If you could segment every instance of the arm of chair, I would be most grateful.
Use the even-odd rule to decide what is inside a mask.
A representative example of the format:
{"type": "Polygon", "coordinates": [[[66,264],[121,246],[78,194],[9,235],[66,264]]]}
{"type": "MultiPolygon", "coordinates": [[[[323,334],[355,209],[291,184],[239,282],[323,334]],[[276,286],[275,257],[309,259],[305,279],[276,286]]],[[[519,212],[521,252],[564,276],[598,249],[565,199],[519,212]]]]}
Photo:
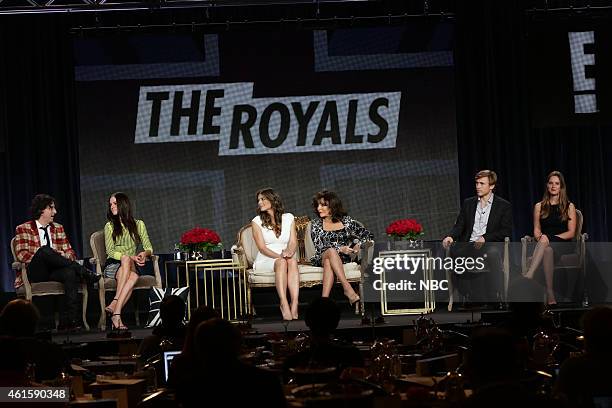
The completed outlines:
{"type": "Polygon", "coordinates": [[[25,263],[20,262],[18,261],[14,261],[11,266],[12,270],[16,271],[23,270],[21,271],[25,270],[25,263]]]}
{"type": "MultiPolygon", "coordinates": [[[[97,274],[100,274],[100,278],[98,282],[98,295],[101,307],[103,310],[105,303],[105,283],[104,276],[100,259],[92,257],[89,261],[95,268],[97,274]]],[[[104,326],[99,326],[102,327],[104,326]]]]}
{"type": "Polygon", "coordinates": [[[366,267],[372,262],[373,258],[374,250],[374,246],[375,242],[371,240],[364,242],[361,246],[361,250],[358,255],[357,258],[364,267],[366,267]]]}
{"type": "Polygon", "coordinates": [[[583,233],[578,237],[579,253],[579,265],[581,265],[583,269],[584,272],[585,270],[586,248],[586,242],[588,239],[588,235],[587,233],[583,233]]]}
{"type": "Polygon", "coordinates": [[[534,237],[527,235],[525,235],[521,240],[521,270],[522,274],[526,273],[528,268],[527,263],[527,244],[534,241],[534,237]]]}
{"type": "Polygon", "coordinates": [[[507,302],[508,296],[509,281],[510,269],[510,248],[509,250],[510,238],[505,236],[504,240],[503,263],[504,280],[503,285],[504,283],[503,291],[504,289],[503,298],[503,302],[507,302]]]}
{"type": "MultiPolygon", "coordinates": [[[[447,281],[449,297],[447,310],[450,312],[452,311],[454,300],[454,289],[452,275],[452,269],[446,268],[445,269],[445,273],[447,281]]],[[[445,259],[450,257],[450,246],[448,246],[445,250],[445,259]]],[[[443,264],[446,265],[446,262],[443,264]]]]}
{"type": "Polygon", "coordinates": [[[11,266],[14,271],[21,271],[21,277],[22,281],[26,294],[26,299],[31,300],[32,298],[32,292],[31,285],[28,278],[26,264],[18,261],[14,261],[11,266]]]}
{"type": "Polygon", "coordinates": [[[159,256],[157,255],[151,255],[151,259],[153,263],[154,274],[156,283],[155,282],[155,287],[160,288],[162,288],[162,283],[160,271],[159,266],[159,256]]]}
{"type": "Polygon", "coordinates": [[[100,278],[98,282],[103,291],[104,289],[104,281],[103,266],[101,262],[98,258],[93,257],[89,259],[89,263],[94,266],[95,272],[96,274],[100,275],[100,278]]]}
{"type": "Polygon", "coordinates": [[[365,299],[363,298],[364,290],[364,277],[366,274],[366,269],[373,260],[374,248],[374,241],[370,240],[363,243],[360,250],[357,258],[360,259],[359,267],[360,271],[359,290],[363,300],[359,304],[359,311],[363,320],[365,313],[365,299]]]}
{"type": "Polygon", "coordinates": [[[233,261],[242,265],[246,268],[248,268],[248,263],[246,259],[246,255],[244,250],[241,245],[236,244],[231,247],[231,252],[233,261]]]}

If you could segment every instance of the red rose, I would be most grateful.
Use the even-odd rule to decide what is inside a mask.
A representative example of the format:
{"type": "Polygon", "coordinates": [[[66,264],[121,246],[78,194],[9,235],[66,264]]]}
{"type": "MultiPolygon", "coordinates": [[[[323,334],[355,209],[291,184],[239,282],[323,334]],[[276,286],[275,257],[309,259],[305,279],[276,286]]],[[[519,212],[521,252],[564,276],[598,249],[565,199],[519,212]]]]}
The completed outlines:
{"type": "Polygon", "coordinates": [[[400,238],[407,237],[411,239],[415,239],[423,233],[423,228],[421,224],[419,224],[417,220],[413,219],[400,219],[392,222],[385,230],[388,235],[400,237],[400,238]]]}
{"type": "Polygon", "coordinates": [[[218,245],[221,241],[220,237],[215,231],[204,228],[197,227],[185,232],[181,237],[180,244],[184,245],[209,244],[214,245],[218,245]]]}

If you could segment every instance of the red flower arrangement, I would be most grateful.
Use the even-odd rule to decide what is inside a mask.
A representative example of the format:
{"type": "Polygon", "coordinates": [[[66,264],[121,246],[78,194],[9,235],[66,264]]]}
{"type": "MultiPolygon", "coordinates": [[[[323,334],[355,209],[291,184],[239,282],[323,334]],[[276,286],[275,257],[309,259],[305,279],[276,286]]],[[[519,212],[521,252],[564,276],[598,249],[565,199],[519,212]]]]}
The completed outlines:
{"type": "Polygon", "coordinates": [[[216,250],[222,247],[221,239],[215,231],[209,229],[196,227],[184,233],[181,238],[179,245],[178,245],[181,250],[188,251],[199,251],[208,252],[216,250]]]}
{"type": "Polygon", "coordinates": [[[424,234],[422,225],[414,219],[400,219],[392,222],[386,229],[386,234],[390,236],[398,239],[415,240],[424,234]]]}

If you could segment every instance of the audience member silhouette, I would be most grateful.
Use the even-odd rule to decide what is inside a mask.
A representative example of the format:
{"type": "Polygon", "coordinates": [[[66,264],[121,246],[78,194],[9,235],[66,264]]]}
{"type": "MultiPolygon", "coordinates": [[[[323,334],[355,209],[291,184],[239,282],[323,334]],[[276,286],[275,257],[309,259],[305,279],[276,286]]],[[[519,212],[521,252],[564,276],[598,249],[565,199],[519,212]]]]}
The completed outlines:
{"type": "Polygon", "coordinates": [[[472,336],[470,349],[467,355],[466,366],[466,378],[474,392],[472,396],[467,400],[465,406],[470,407],[488,407],[492,406],[501,407],[533,406],[544,407],[553,406],[552,400],[541,397],[523,381],[526,363],[524,356],[517,346],[516,338],[509,330],[493,328],[476,330],[472,336]]]}
{"type": "Polygon", "coordinates": [[[222,319],[214,318],[201,323],[197,327],[195,337],[195,359],[197,366],[176,385],[176,391],[177,401],[186,407],[195,406],[202,406],[204,397],[208,406],[264,406],[274,408],[287,406],[279,379],[271,373],[246,364],[239,360],[241,341],[240,332],[230,323],[222,319]]]}
{"type": "Polygon", "coordinates": [[[27,376],[28,361],[20,346],[20,340],[12,336],[0,335],[0,387],[6,387],[29,386],[30,382],[27,376]]]}
{"type": "Polygon", "coordinates": [[[338,307],[332,299],[324,297],[313,300],[306,311],[305,321],[310,330],[311,342],[309,349],[298,353],[288,358],[285,363],[285,380],[289,378],[289,368],[311,368],[336,367],[336,375],[340,375],[345,368],[352,367],[364,367],[364,360],[356,347],[338,342],[332,336],[338,325],[340,318],[340,312],[338,307]]]}
{"type": "MultiPolygon", "coordinates": [[[[29,301],[22,299],[17,299],[8,303],[0,313],[0,334],[18,339],[17,344],[27,363],[34,366],[35,381],[49,380],[56,378],[61,372],[66,365],[66,361],[62,348],[55,344],[35,338],[36,329],[40,316],[39,312],[35,305],[29,301]]],[[[14,348],[12,351],[17,352],[14,348]]]]}
{"type": "Polygon", "coordinates": [[[181,354],[176,356],[173,360],[170,368],[167,386],[170,388],[176,388],[178,384],[191,378],[191,373],[197,370],[197,363],[195,360],[195,336],[196,330],[199,324],[210,319],[219,317],[218,313],[213,309],[205,305],[201,305],[196,310],[191,313],[191,317],[187,325],[185,338],[181,354]]]}
{"type": "Polygon", "coordinates": [[[140,345],[138,353],[141,357],[140,358],[144,361],[164,351],[171,350],[180,350],[183,348],[186,332],[184,323],[185,315],[185,303],[179,296],[171,295],[166,297],[161,301],[160,308],[161,325],[154,328],[150,336],[145,337],[140,345]]]}
{"type": "Polygon", "coordinates": [[[508,318],[499,323],[499,327],[509,330],[516,340],[524,339],[530,342],[535,334],[542,328],[549,328],[549,322],[544,319],[543,315],[545,308],[541,301],[539,302],[514,302],[509,304],[509,313],[508,318]]]}
{"type": "Polygon", "coordinates": [[[16,299],[7,303],[0,313],[0,334],[16,337],[33,337],[35,333],[40,316],[38,309],[29,301],[22,299],[16,299]]]}
{"type": "Polygon", "coordinates": [[[605,307],[597,307],[586,313],[583,319],[585,351],[583,355],[567,359],[561,366],[554,393],[561,399],[567,402],[569,406],[578,407],[611,406],[612,398],[612,383],[609,372],[612,365],[612,309],[605,307]]]}

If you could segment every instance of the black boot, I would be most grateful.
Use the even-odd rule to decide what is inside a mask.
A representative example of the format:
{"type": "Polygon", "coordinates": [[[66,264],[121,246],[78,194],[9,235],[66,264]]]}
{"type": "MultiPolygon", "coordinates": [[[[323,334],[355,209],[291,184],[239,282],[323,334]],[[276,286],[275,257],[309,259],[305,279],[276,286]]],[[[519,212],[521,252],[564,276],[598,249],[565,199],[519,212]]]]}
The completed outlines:
{"type": "Polygon", "coordinates": [[[86,268],[86,267],[75,262],[73,266],[76,274],[81,280],[89,285],[93,285],[95,283],[99,281],[102,275],[94,272],[86,268]]]}

